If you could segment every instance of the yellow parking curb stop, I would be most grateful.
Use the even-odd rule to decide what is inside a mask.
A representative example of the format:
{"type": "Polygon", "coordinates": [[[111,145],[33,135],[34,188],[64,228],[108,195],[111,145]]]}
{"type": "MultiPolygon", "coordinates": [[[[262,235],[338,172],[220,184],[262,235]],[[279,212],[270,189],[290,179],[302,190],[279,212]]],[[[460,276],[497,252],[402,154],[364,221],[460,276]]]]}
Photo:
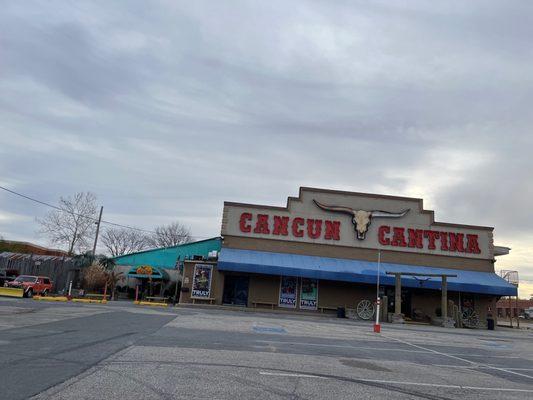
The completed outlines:
{"type": "Polygon", "coordinates": [[[54,297],[44,296],[34,296],[33,299],[35,300],[42,301],[61,302],[67,302],[68,300],[68,298],[63,296],[54,297]]]}
{"type": "Polygon", "coordinates": [[[140,305],[151,306],[167,307],[169,305],[168,303],[158,302],[140,301],[134,301],[134,304],[140,305]]]}
{"type": "Polygon", "coordinates": [[[23,298],[24,293],[23,289],[17,288],[4,287],[0,287],[0,296],[15,297],[23,298]]]}

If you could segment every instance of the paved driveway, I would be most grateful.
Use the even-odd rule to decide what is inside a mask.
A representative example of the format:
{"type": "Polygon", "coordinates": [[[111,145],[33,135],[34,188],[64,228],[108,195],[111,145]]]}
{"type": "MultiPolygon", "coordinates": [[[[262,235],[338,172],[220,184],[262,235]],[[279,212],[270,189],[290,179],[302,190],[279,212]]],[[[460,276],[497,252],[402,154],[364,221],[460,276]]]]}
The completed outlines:
{"type": "Polygon", "coordinates": [[[402,399],[533,399],[533,332],[500,329],[494,332],[437,328],[433,327],[384,325],[381,334],[373,334],[371,324],[319,317],[303,317],[274,314],[182,308],[166,309],[147,309],[120,302],[105,305],[47,304],[26,300],[0,302],[0,384],[3,389],[1,398],[74,399],[130,398],[145,399],[251,399],[381,398],[402,399]]]}

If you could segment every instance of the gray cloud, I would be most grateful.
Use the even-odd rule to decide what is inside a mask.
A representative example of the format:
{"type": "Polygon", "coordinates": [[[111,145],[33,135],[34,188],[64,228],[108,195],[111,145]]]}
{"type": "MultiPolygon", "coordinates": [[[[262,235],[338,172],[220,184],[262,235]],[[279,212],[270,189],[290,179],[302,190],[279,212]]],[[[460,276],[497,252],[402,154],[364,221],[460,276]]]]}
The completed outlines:
{"type": "MultiPolygon", "coordinates": [[[[532,115],[529,109],[533,99],[531,4],[520,2],[451,2],[442,3],[412,2],[404,6],[379,1],[343,2],[298,1],[288,7],[286,2],[131,2],[123,3],[5,2],[0,20],[0,181],[12,188],[52,202],[60,195],[88,189],[96,193],[111,220],[145,227],[179,218],[190,224],[195,234],[202,236],[217,235],[223,200],[237,200],[281,204],[302,185],[318,186],[424,197],[441,220],[493,225],[510,246],[533,236],[533,213],[528,212],[533,191],[531,180],[532,115]]],[[[33,218],[44,213],[42,209],[0,192],[0,231],[3,235],[35,240],[33,218]]]]}

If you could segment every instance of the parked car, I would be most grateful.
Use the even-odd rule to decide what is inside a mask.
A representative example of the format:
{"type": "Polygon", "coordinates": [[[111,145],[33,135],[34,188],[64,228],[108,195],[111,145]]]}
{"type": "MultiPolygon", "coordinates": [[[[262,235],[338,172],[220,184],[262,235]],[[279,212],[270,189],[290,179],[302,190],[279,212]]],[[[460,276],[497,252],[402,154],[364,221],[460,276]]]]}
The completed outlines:
{"type": "Polygon", "coordinates": [[[41,276],[20,275],[12,281],[5,284],[6,287],[22,288],[24,291],[24,296],[30,298],[34,296],[32,295],[39,294],[45,296],[51,292],[53,284],[50,278],[41,276]]]}

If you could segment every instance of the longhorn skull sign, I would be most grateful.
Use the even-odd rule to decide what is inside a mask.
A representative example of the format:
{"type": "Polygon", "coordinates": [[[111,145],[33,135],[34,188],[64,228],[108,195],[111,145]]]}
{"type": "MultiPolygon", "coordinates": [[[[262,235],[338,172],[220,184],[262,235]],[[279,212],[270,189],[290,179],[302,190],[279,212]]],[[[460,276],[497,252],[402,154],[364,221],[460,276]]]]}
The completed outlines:
{"type": "Polygon", "coordinates": [[[340,206],[325,205],[315,200],[313,200],[318,207],[326,211],[342,213],[350,215],[355,229],[357,239],[364,240],[369,227],[373,218],[398,218],[402,217],[408,213],[410,209],[407,209],[397,213],[377,210],[370,211],[360,210],[356,210],[348,207],[340,206]]]}

